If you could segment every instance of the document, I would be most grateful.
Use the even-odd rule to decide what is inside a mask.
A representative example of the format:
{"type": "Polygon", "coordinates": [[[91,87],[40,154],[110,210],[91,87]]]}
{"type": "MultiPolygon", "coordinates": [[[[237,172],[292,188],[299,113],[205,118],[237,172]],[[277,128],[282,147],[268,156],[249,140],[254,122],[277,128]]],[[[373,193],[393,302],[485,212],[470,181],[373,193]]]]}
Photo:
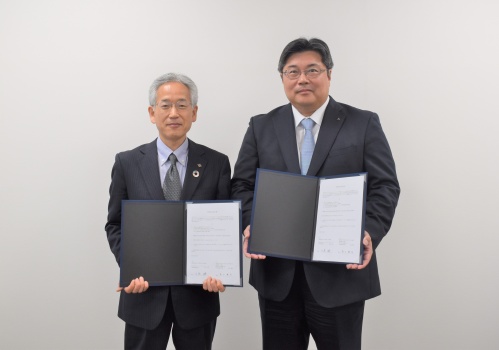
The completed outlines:
{"type": "Polygon", "coordinates": [[[242,286],[241,219],[241,201],[150,201],[124,200],[122,204],[122,217],[120,261],[120,287],[128,286],[132,279],[141,276],[148,281],[150,286],[200,284],[209,276],[220,279],[227,286],[242,286]]]}
{"type": "Polygon", "coordinates": [[[356,261],[359,257],[363,233],[363,220],[364,190],[365,176],[352,176],[348,177],[340,177],[332,179],[319,179],[319,195],[317,209],[313,257],[313,261],[331,261],[347,263],[356,261]]]}
{"type": "Polygon", "coordinates": [[[204,279],[209,276],[222,280],[225,285],[240,285],[241,281],[240,266],[241,249],[240,244],[241,234],[233,234],[240,231],[240,222],[239,218],[240,208],[240,202],[230,203],[213,203],[209,205],[196,203],[187,203],[187,227],[186,236],[187,240],[186,273],[186,284],[202,284],[204,279]]]}
{"type": "Polygon", "coordinates": [[[258,168],[251,221],[251,233],[248,250],[252,253],[298,260],[343,263],[358,263],[362,261],[364,229],[367,173],[348,174],[329,177],[313,177],[262,169],[258,168]]]}

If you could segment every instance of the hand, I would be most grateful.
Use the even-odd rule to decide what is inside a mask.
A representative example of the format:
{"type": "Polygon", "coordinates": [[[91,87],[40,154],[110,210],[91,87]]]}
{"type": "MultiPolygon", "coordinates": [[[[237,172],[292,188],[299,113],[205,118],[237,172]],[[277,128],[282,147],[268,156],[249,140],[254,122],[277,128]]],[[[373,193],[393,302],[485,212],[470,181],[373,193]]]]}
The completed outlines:
{"type": "Polygon", "coordinates": [[[248,240],[250,236],[250,225],[248,225],[244,231],[243,254],[244,252],[245,257],[253,259],[264,259],[267,257],[264,255],[258,254],[254,254],[248,253],[247,248],[248,250],[248,240]]]}
{"type": "Polygon", "coordinates": [[[221,280],[208,276],[203,282],[203,289],[206,290],[210,292],[223,292],[225,291],[225,287],[222,282],[221,280]]]}
{"type": "Polygon", "coordinates": [[[146,292],[149,287],[149,285],[147,281],[145,281],[143,277],[139,277],[131,281],[131,282],[128,287],[122,288],[124,287],[118,287],[116,291],[116,292],[120,292],[123,290],[128,294],[132,293],[134,294],[146,292]]]}
{"type": "Polygon", "coordinates": [[[357,270],[364,269],[369,263],[372,257],[373,253],[373,249],[371,237],[367,231],[365,231],[365,235],[363,241],[364,248],[363,257],[363,261],[361,265],[357,264],[347,264],[346,267],[348,269],[357,270]]]}

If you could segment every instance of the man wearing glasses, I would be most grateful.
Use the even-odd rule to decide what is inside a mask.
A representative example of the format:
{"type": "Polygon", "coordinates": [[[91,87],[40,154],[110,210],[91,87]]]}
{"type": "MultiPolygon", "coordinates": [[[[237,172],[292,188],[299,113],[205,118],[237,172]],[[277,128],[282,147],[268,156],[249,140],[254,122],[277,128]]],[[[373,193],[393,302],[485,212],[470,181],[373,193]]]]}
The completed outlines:
{"type": "Polygon", "coordinates": [[[250,283],[258,291],[262,324],[263,349],[306,350],[312,333],[318,349],[360,349],[364,301],[381,294],[375,250],[390,228],[400,191],[393,158],[378,117],[375,113],[358,109],[335,101],[329,94],[333,63],[328,46],[321,40],[300,38],[289,43],[282,52],[278,67],[285,93],[290,103],[275,109],[266,114],[251,118],[235,167],[232,182],[232,197],[243,200],[244,254],[251,259],[250,283]],[[368,172],[368,178],[363,263],[346,265],[328,263],[306,262],[247,253],[253,195],[257,168],[262,168],[321,177],[330,175],[368,172]]]}
{"type": "MultiPolygon", "coordinates": [[[[170,73],[158,77],[152,84],[149,91],[149,119],[158,129],[159,137],[152,142],[116,155],[112,173],[106,230],[110,247],[120,265],[121,219],[121,200],[216,200],[228,199],[230,195],[230,164],[227,156],[204,146],[198,144],[187,138],[187,133],[197,118],[197,87],[191,79],[181,74],[170,73]]],[[[218,292],[223,292],[225,288],[220,280],[209,277],[205,279],[203,286],[190,286],[150,287],[143,277],[138,276],[125,288],[117,288],[121,293],[120,298],[118,316],[126,322],[125,331],[125,349],[165,350],[171,333],[176,350],[211,349],[217,317],[220,313],[218,292]]]]}

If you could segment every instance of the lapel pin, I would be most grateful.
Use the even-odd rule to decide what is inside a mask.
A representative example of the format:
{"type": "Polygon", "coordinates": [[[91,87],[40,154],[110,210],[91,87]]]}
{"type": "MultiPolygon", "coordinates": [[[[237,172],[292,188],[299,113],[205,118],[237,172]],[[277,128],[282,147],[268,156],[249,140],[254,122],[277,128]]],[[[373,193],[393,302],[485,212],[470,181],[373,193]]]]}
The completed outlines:
{"type": "Polygon", "coordinates": [[[197,165],[199,168],[203,167],[201,166],[203,165],[198,163],[197,165]]]}
{"type": "Polygon", "coordinates": [[[196,170],[194,171],[193,172],[193,176],[197,178],[198,176],[199,178],[200,173],[196,170]]]}
{"type": "Polygon", "coordinates": [[[337,120],[341,120],[338,116],[337,120]]]}

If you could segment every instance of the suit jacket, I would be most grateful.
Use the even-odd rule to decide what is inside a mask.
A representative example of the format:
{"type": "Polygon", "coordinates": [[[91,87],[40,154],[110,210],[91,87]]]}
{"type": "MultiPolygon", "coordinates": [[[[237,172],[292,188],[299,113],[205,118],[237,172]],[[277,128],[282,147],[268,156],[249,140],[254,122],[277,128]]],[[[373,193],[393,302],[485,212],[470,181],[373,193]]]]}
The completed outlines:
{"type": "MultiPolygon", "coordinates": [[[[168,298],[170,293],[177,322],[180,327],[187,329],[198,327],[216,318],[220,314],[219,298],[217,293],[211,293],[203,290],[201,286],[172,286],[170,287],[150,287],[146,292],[139,294],[128,294],[122,291],[120,297],[118,316],[126,322],[135,326],[147,329],[154,329],[160,322],[164,314],[168,298]]],[[[112,171],[112,180],[110,188],[110,197],[108,209],[108,220],[105,227],[110,247],[120,265],[121,205],[121,201],[125,199],[134,200],[164,200],[159,169],[156,141],[140,146],[132,150],[117,154],[112,171]]],[[[189,144],[187,168],[181,196],[181,200],[207,200],[228,199],[230,195],[230,164],[227,156],[211,149],[188,140],[189,144]],[[201,174],[197,178],[192,175],[195,169],[201,174]]]]}
{"type": "MultiPolygon", "coordinates": [[[[361,172],[368,172],[368,183],[365,228],[372,237],[373,246],[377,247],[390,228],[400,191],[397,179],[394,161],[387,141],[376,114],[339,103],[330,98],[323,119],[307,176],[325,176],[361,172]]],[[[234,170],[232,182],[232,197],[243,201],[243,228],[250,223],[253,195],[257,168],[269,169],[293,173],[300,173],[294,121],[291,103],[277,108],[266,114],[252,117],[246,132],[234,170]]],[[[347,270],[343,264],[304,262],[304,270],[311,292],[318,303],[325,307],[335,307],[374,297],[381,293],[376,257],[375,253],[369,265],[364,270],[347,270]]],[[[264,298],[280,301],[286,297],[293,281],[295,266],[295,260],[268,257],[264,260],[251,260],[250,282],[264,298]]]]}

